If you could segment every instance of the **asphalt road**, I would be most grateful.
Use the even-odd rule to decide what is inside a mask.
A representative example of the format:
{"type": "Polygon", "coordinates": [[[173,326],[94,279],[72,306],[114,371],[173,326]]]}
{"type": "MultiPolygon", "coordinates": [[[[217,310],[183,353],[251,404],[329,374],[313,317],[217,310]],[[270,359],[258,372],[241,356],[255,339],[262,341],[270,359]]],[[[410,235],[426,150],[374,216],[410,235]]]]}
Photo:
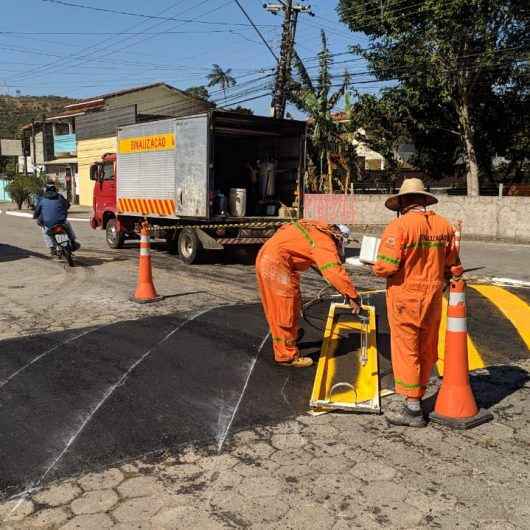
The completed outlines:
{"type": "MultiPolygon", "coordinates": [[[[186,266],[159,245],[153,256],[155,282],[160,293],[168,296],[161,304],[140,306],[127,301],[135,286],[137,250],[134,244],[119,252],[106,248],[103,233],[91,231],[85,222],[74,225],[83,246],[77,257],[78,266],[70,269],[47,257],[38,230],[30,220],[2,215],[0,219],[0,273],[4,286],[0,354],[0,448],[0,496],[5,497],[42,483],[151,453],[177,447],[192,440],[222,445],[226,437],[241,429],[280,423],[306,412],[315,371],[294,371],[273,364],[266,326],[257,300],[253,267],[234,255],[203,266],[186,266]]],[[[512,362],[528,357],[528,347],[520,330],[486,297],[470,288],[468,295],[470,337],[474,340],[486,364],[496,364],[503,382],[512,377],[514,390],[526,381],[522,370],[510,367],[512,362]]],[[[304,351],[315,356],[319,350],[325,303],[315,308],[305,326],[304,351]]],[[[382,367],[388,373],[389,341],[382,295],[373,295],[379,314],[379,345],[382,367]]],[[[520,267],[521,250],[514,259],[503,246],[502,265],[490,265],[488,270],[506,276],[520,267]]],[[[323,286],[319,278],[310,274],[303,280],[303,294],[309,299],[323,286]]],[[[381,287],[381,282],[361,271],[354,278],[365,289],[381,287]]],[[[478,251],[473,259],[470,254],[465,266],[476,266],[485,255],[478,251]]],[[[495,377],[475,383],[490,389],[495,386],[495,377]]],[[[530,304],[530,291],[519,290],[516,294],[530,304]]],[[[493,404],[497,398],[492,392],[484,404],[493,404]]]]}

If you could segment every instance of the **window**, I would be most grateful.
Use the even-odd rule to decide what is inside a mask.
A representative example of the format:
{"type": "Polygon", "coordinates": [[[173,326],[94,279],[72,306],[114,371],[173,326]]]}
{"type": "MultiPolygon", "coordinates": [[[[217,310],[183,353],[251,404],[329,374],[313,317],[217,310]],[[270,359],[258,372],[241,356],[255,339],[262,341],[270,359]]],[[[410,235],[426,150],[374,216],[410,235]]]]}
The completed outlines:
{"type": "Polygon", "coordinates": [[[103,164],[103,180],[114,180],[114,167],[113,163],[107,163],[103,164]]]}

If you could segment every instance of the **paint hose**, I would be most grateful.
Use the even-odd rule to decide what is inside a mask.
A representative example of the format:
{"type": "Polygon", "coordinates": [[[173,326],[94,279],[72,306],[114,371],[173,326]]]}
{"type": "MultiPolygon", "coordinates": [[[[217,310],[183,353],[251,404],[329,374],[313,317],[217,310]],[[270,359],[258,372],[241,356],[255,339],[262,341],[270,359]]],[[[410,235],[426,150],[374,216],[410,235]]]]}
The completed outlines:
{"type": "MultiPolygon", "coordinates": [[[[322,328],[317,326],[310,321],[307,312],[310,308],[323,302],[327,299],[342,299],[345,304],[347,299],[342,295],[337,293],[331,294],[334,289],[332,286],[325,286],[318,292],[317,296],[302,304],[300,312],[303,320],[313,328],[322,331],[322,328]],[[330,294],[326,295],[328,291],[330,294]]],[[[386,289],[374,289],[358,292],[362,302],[363,295],[378,294],[386,292],[386,289]]]]}

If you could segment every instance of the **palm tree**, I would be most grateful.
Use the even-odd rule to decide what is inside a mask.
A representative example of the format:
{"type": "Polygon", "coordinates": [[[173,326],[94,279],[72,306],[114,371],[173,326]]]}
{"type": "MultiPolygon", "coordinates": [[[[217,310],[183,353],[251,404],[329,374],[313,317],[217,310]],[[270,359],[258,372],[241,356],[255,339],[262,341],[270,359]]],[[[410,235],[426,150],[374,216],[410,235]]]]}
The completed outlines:
{"type": "Polygon", "coordinates": [[[236,82],[235,78],[231,76],[232,69],[223,70],[218,64],[212,64],[212,71],[207,75],[208,83],[207,87],[220,86],[223,91],[225,101],[226,99],[226,89],[235,86],[237,82],[236,82]]]}
{"type": "Polygon", "coordinates": [[[333,171],[331,157],[332,152],[336,151],[339,144],[343,142],[341,125],[333,119],[332,110],[346,93],[350,79],[348,72],[344,71],[342,83],[336,92],[332,94],[332,81],[330,72],[333,62],[324,31],[321,31],[322,48],[318,55],[319,63],[319,76],[314,82],[298,54],[294,54],[294,63],[298,74],[297,79],[292,80],[289,92],[289,100],[309,116],[311,123],[311,133],[310,138],[313,150],[319,160],[321,180],[320,188],[324,189],[323,175],[324,159],[327,166],[327,191],[331,193],[333,189],[333,171]]]}

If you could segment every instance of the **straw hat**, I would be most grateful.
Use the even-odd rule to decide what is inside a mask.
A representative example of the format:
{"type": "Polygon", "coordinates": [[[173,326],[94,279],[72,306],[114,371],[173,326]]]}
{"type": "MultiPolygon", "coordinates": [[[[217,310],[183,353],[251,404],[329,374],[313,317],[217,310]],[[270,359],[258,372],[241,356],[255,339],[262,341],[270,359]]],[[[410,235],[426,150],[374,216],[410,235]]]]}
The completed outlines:
{"type": "Polygon", "coordinates": [[[401,210],[400,197],[410,195],[419,195],[424,197],[424,201],[425,206],[435,204],[439,201],[435,196],[425,191],[424,185],[421,179],[415,178],[404,179],[398,194],[392,196],[386,200],[385,205],[389,210],[397,211],[401,210]]]}

